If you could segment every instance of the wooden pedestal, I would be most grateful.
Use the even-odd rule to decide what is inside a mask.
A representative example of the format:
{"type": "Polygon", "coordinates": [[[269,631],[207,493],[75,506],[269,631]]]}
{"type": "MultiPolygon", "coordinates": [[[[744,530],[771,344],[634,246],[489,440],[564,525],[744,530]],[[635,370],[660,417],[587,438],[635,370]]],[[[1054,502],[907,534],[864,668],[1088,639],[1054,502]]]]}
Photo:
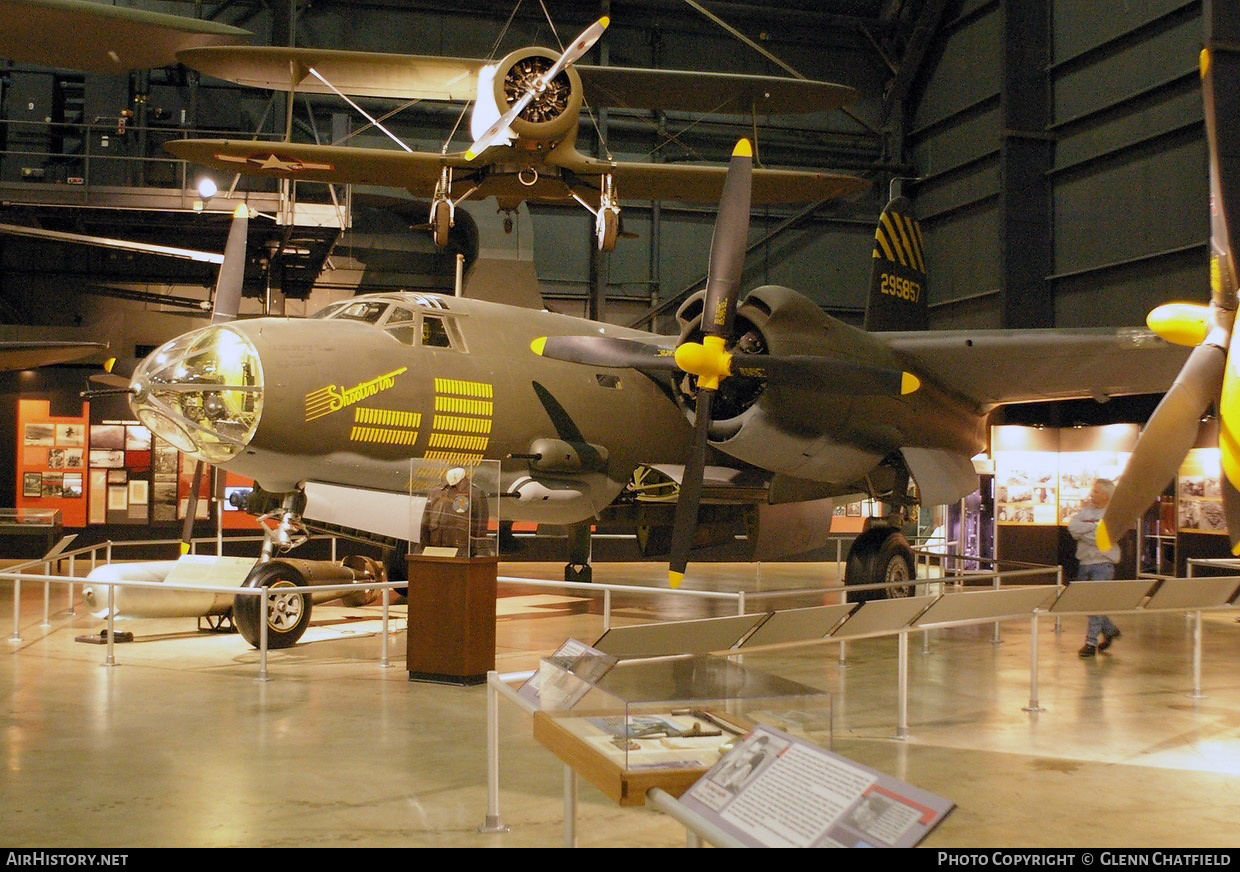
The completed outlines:
{"type": "Polygon", "coordinates": [[[448,558],[411,555],[407,557],[409,574],[408,598],[407,667],[410,679],[464,685],[485,683],[487,672],[495,668],[496,586],[498,557],[448,558]]]}

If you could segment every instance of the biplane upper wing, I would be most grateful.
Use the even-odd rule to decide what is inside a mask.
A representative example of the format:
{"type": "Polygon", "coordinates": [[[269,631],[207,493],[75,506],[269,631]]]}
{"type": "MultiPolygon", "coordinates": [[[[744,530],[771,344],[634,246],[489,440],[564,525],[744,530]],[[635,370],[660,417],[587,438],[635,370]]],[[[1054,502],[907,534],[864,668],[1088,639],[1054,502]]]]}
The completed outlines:
{"type": "Polygon", "coordinates": [[[575,67],[582,80],[585,98],[590,104],[603,106],[728,114],[797,114],[823,112],[839,108],[858,97],[854,88],[824,81],[693,71],[593,66],[578,63],[575,67]]]}
{"type": "Polygon", "coordinates": [[[285,90],[295,85],[299,92],[327,94],[332,92],[322,81],[307,73],[312,67],[338,91],[354,96],[459,101],[474,99],[478,72],[486,62],[467,59],[357,51],[265,46],[210,46],[182,51],[176,56],[180,62],[205,74],[250,87],[285,90]]]}
{"type": "MultiPolygon", "coordinates": [[[[177,57],[184,64],[203,73],[247,86],[286,91],[294,83],[299,91],[324,94],[331,89],[306,72],[312,67],[338,91],[354,96],[459,101],[473,99],[479,71],[489,62],[476,59],[289,47],[249,46],[209,46],[181,51],[177,57]],[[290,68],[297,70],[298,82],[290,82],[290,68]]],[[[588,105],[718,113],[811,113],[836,109],[858,96],[852,87],[822,81],[691,71],[594,66],[574,64],[582,81],[584,98],[588,105]]]]}
{"type": "Polygon", "coordinates": [[[0,0],[0,57],[23,62],[100,72],[116,73],[176,63],[177,51],[197,46],[245,43],[253,36],[249,31],[216,22],[78,0],[0,0]],[[85,34],[87,38],[67,38],[72,34],[85,34]]]}

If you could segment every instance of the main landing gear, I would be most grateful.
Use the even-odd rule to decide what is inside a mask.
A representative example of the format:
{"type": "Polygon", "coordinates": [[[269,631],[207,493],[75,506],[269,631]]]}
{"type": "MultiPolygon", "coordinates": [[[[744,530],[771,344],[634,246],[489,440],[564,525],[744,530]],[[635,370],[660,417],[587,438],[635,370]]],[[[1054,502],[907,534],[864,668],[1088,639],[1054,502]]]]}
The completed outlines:
{"type": "Polygon", "coordinates": [[[865,602],[877,599],[911,597],[916,576],[914,555],[904,534],[897,527],[879,524],[868,528],[854,540],[846,562],[844,582],[846,586],[881,584],[893,585],[886,588],[849,591],[848,602],[865,602]],[[898,585],[899,582],[911,582],[905,585],[898,585]]]}

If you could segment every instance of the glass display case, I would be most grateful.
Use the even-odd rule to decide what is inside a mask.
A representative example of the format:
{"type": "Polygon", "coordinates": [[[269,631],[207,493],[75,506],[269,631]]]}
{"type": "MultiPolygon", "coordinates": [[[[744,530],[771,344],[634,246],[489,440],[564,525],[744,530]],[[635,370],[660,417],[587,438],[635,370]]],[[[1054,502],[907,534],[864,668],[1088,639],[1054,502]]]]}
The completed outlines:
{"type": "Polygon", "coordinates": [[[830,748],[832,725],[830,694],[796,682],[743,667],[722,658],[703,656],[619,661],[585,653],[567,663],[561,658],[544,662],[537,677],[539,710],[534,715],[534,738],[619,805],[642,805],[647,791],[656,786],[678,797],[757,724],[768,725],[830,748]]]}
{"type": "Polygon", "coordinates": [[[36,557],[47,553],[60,538],[63,532],[62,515],[60,509],[5,508],[0,510],[0,537],[18,537],[9,541],[6,550],[7,556],[17,556],[36,557]],[[25,551],[28,543],[31,547],[30,552],[25,551]],[[41,549],[36,554],[33,549],[37,547],[41,549]]]}
{"type": "Polygon", "coordinates": [[[410,461],[408,485],[410,501],[410,525],[415,534],[409,539],[417,544],[417,551],[428,556],[449,557],[498,557],[499,545],[498,533],[500,480],[499,462],[452,455],[440,459],[421,458],[410,461]]]}
{"type": "Polygon", "coordinates": [[[39,532],[37,528],[58,528],[62,526],[60,509],[5,508],[0,510],[0,528],[15,528],[18,533],[39,532]]]}

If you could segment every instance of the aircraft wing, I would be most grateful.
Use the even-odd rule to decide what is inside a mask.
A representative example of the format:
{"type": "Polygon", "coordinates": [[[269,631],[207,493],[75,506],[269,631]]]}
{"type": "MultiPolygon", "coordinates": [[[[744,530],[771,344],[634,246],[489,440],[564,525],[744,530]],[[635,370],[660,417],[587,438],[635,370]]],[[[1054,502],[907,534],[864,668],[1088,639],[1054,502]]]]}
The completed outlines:
{"type": "Polygon", "coordinates": [[[0,340],[0,371],[18,370],[82,359],[106,350],[108,346],[104,343],[99,343],[68,341],[10,341],[0,340]]]}
{"type": "Polygon", "coordinates": [[[312,67],[342,93],[358,96],[461,101],[474,99],[477,73],[486,62],[467,59],[354,51],[264,46],[211,46],[181,51],[176,57],[184,64],[205,74],[247,86],[287,91],[293,83],[299,92],[325,94],[332,93],[319,79],[306,73],[312,67]],[[299,81],[291,82],[290,67],[298,68],[299,81]]]}
{"type": "MultiPolygon", "coordinates": [[[[612,170],[618,192],[623,199],[664,200],[687,202],[716,202],[721,195],[727,166],[617,162],[612,170]]],[[[754,169],[752,175],[752,202],[756,204],[773,203],[790,203],[831,199],[851,194],[868,186],[870,181],[855,176],[813,171],[766,169],[754,169]]]]}
{"type": "MultiPolygon", "coordinates": [[[[404,187],[418,197],[432,195],[443,165],[473,171],[484,168],[486,162],[468,162],[461,153],[405,152],[400,150],[251,140],[186,139],[166,143],[166,149],[178,158],[234,173],[314,181],[404,187]]],[[[596,176],[612,171],[621,198],[706,202],[718,201],[727,166],[606,162],[584,157],[579,161],[567,161],[564,166],[576,176],[596,176]]],[[[760,169],[753,172],[753,203],[786,203],[828,199],[848,195],[870,184],[867,180],[853,176],[813,171],[760,169]]],[[[568,188],[548,177],[537,186],[525,187],[513,183],[512,193],[530,198],[568,199],[568,188]]]]}
{"type": "Polygon", "coordinates": [[[215,22],[81,0],[0,0],[0,57],[22,62],[100,72],[116,73],[177,63],[177,51],[197,46],[248,42],[252,34],[248,31],[215,22]],[[88,34],[81,39],[67,38],[72,34],[88,34]]]}
{"type": "Polygon", "coordinates": [[[416,195],[430,196],[440,175],[441,166],[446,162],[451,166],[468,166],[463,156],[444,155],[428,152],[405,152],[400,150],[251,140],[186,139],[167,142],[165,148],[178,158],[233,173],[326,182],[362,184],[407,188],[416,195]]]}
{"type": "Polygon", "coordinates": [[[1165,392],[1171,384],[1190,350],[1166,342],[1145,328],[1031,329],[996,331],[934,331],[877,334],[909,362],[909,368],[984,407],[1013,403],[1165,392]]]}
{"type": "Polygon", "coordinates": [[[759,113],[763,114],[810,113],[836,109],[857,98],[856,90],[847,86],[826,82],[766,76],[754,76],[692,71],[593,66],[578,64],[574,66],[581,78],[586,102],[598,106],[735,114],[759,113]]]}
{"type": "MultiPolygon", "coordinates": [[[[290,88],[290,68],[297,69],[298,91],[326,94],[331,92],[318,78],[306,74],[313,67],[340,92],[354,96],[463,101],[473,99],[478,73],[489,62],[477,59],[291,47],[221,45],[187,49],[176,56],[182,63],[203,73],[246,86],[282,90],[290,88]]],[[[832,110],[852,101],[858,93],[851,87],[827,82],[706,72],[577,65],[587,103],[600,106],[742,114],[808,113],[832,110]]]]}

